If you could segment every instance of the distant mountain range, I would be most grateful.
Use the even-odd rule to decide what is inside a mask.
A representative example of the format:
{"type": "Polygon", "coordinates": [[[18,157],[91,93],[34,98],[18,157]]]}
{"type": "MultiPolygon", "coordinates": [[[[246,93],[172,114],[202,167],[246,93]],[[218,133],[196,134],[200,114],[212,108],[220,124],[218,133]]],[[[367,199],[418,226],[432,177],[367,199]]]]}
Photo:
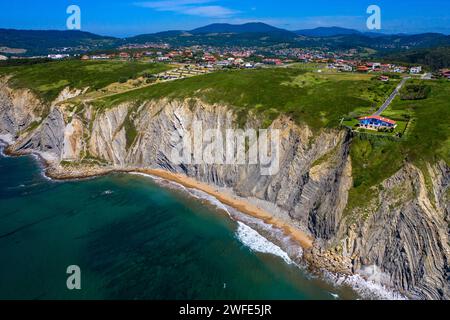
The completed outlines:
{"type": "Polygon", "coordinates": [[[345,49],[359,47],[370,48],[379,51],[389,51],[416,48],[430,48],[444,46],[450,46],[450,36],[437,33],[427,33],[414,35],[400,34],[393,35],[374,32],[362,32],[357,30],[338,27],[323,27],[311,29],[292,31],[278,28],[262,23],[249,23],[241,25],[221,24],[214,24],[188,31],[172,31],[141,35],[123,40],[130,43],[165,42],[174,45],[181,45],[186,46],[199,44],[221,46],[258,46],[262,47],[282,44],[286,46],[315,47],[323,47],[345,49]]]}
{"type": "Polygon", "coordinates": [[[249,23],[237,25],[223,23],[221,24],[213,24],[192,30],[190,33],[195,34],[221,33],[238,33],[236,34],[243,33],[277,33],[292,34],[292,32],[282,29],[271,26],[267,24],[261,23],[249,23]]]}
{"type": "Polygon", "coordinates": [[[93,50],[113,47],[117,42],[117,38],[101,36],[92,33],[74,30],[61,31],[53,30],[26,30],[4,29],[0,29],[0,55],[2,50],[7,50],[7,48],[25,49],[26,51],[25,55],[39,55],[45,53],[50,53],[52,48],[57,48],[72,47],[70,48],[80,47],[79,51],[83,51],[81,48],[89,48],[93,50]]]}
{"type": "Polygon", "coordinates": [[[293,31],[298,35],[299,35],[311,37],[328,37],[340,35],[344,35],[361,34],[361,32],[353,29],[349,29],[340,27],[317,27],[319,28],[312,29],[308,29],[293,31]]]}
{"type": "Polygon", "coordinates": [[[45,31],[0,29],[0,55],[5,48],[22,49],[27,50],[26,55],[35,55],[51,53],[56,48],[70,47],[71,52],[79,52],[97,50],[113,49],[128,43],[164,42],[176,46],[204,45],[223,46],[268,47],[266,46],[302,47],[346,49],[360,47],[369,48],[379,51],[393,51],[407,49],[418,49],[450,46],[450,36],[437,33],[429,33],[413,35],[400,34],[396,35],[390,35],[379,33],[364,33],[357,30],[338,27],[323,27],[311,29],[291,31],[274,27],[267,24],[255,22],[238,25],[228,24],[213,24],[189,31],[181,30],[168,31],[150,34],[145,34],[123,39],[101,36],[87,32],[77,31],[45,31]]]}

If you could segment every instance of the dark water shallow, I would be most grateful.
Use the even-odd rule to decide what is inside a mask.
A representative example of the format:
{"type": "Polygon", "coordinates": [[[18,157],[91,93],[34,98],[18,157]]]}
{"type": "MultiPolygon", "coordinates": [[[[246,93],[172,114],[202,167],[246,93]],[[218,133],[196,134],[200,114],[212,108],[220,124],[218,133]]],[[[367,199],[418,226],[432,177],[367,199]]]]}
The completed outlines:
{"type": "Polygon", "coordinates": [[[0,299],[334,299],[332,293],[344,298],[356,298],[355,294],[347,288],[337,288],[324,281],[312,278],[295,265],[290,265],[278,256],[255,252],[243,244],[236,235],[238,225],[222,212],[180,191],[164,188],[144,177],[119,174],[84,181],[54,182],[43,177],[37,162],[31,157],[10,158],[0,157],[0,299]],[[79,265],[82,272],[82,291],[69,291],[66,287],[66,268],[70,265],[79,265]]]}

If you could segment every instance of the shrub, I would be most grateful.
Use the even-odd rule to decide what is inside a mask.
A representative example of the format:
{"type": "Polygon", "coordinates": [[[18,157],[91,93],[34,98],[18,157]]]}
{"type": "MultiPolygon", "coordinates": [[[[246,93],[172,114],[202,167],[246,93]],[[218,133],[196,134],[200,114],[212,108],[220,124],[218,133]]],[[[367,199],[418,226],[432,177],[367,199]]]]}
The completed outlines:
{"type": "Polygon", "coordinates": [[[430,93],[431,89],[429,86],[421,84],[410,84],[405,87],[401,94],[401,99],[404,100],[419,100],[426,99],[430,93]]]}

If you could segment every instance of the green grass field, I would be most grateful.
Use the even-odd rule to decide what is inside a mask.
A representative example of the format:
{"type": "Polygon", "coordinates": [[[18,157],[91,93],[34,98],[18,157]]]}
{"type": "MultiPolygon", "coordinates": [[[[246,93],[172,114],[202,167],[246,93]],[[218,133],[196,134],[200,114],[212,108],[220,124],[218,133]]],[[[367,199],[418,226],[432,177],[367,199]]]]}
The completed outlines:
{"type": "Polygon", "coordinates": [[[164,64],[132,62],[110,61],[90,61],[69,60],[65,61],[61,61],[38,64],[28,66],[8,67],[0,67],[0,75],[10,74],[14,75],[10,81],[11,86],[17,88],[30,88],[42,98],[46,101],[53,101],[63,89],[68,86],[72,88],[82,89],[88,87],[92,90],[98,90],[122,79],[130,79],[135,78],[145,73],[155,74],[169,69],[170,67],[164,64]]]}
{"type": "Polygon", "coordinates": [[[264,118],[264,123],[268,125],[274,119],[282,113],[289,115],[296,121],[306,123],[314,129],[325,127],[336,127],[342,117],[357,108],[370,109],[390,93],[394,85],[382,85],[377,81],[357,79],[350,81],[347,74],[341,79],[337,76],[330,77],[315,74],[313,75],[302,69],[296,68],[269,68],[256,70],[223,71],[193,78],[158,84],[150,87],[112,96],[96,101],[96,106],[100,108],[107,108],[126,101],[142,102],[148,100],[165,97],[171,99],[199,98],[209,103],[223,103],[234,107],[240,116],[239,123],[244,124],[248,112],[254,112],[264,118]]]}
{"type": "MultiPolygon", "coordinates": [[[[443,160],[450,166],[450,83],[446,81],[428,81],[427,85],[431,86],[431,92],[428,98],[424,100],[406,101],[397,97],[387,111],[382,115],[394,118],[406,117],[411,118],[405,138],[397,142],[379,137],[355,137],[352,143],[351,152],[354,182],[354,186],[350,193],[348,211],[356,207],[361,207],[376,194],[371,189],[393,174],[401,168],[405,161],[411,162],[420,168],[427,179],[426,163],[436,163],[436,161],[443,160]]],[[[412,80],[416,82],[421,80],[412,80]]]]}
{"type": "MultiPolygon", "coordinates": [[[[294,65],[290,67],[267,68],[254,70],[223,71],[176,81],[162,83],[100,98],[91,102],[100,110],[110,108],[124,102],[140,103],[148,100],[161,98],[176,99],[198,98],[208,103],[223,103],[235,109],[239,125],[243,125],[249,113],[256,114],[266,127],[281,114],[286,114],[298,123],[305,123],[315,131],[325,128],[338,128],[342,118],[348,119],[344,124],[354,126],[357,117],[373,113],[391,93],[399,80],[383,83],[367,75],[357,74],[316,72],[322,65],[294,65]]],[[[352,142],[351,151],[354,185],[351,190],[347,212],[357,207],[362,207],[377,194],[372,189],[401,168],[407,160],[423,170],[426,162],[433,163],[442,159],[450,165],[450,81],[427,81],[426,85],[431,87],[430,95],[424,100],[401,100],[398,96],[383,115],[399,122],[399,130],[403,131],[407,123],[406,135],[400,140],[395,141],[383,135],[356,135],[352,142]]],[[[19,67],[0,67],[0,75],[12,73],[13,77],[10,81],[13,86],[30,88],[47,100],[53,100],[64,87],[100,89],[123,78],[135,78],[144,73],[159,73],[171,67],[165,65],[134,62],[97,62],[63,61],[19,67]]],[[[132,143],[137,134],[129,120],[124,125],[127,130],[127,145],[132,143]]],[[[409,80],[410,84],[420,84],[421,80],[409,80]]]]}

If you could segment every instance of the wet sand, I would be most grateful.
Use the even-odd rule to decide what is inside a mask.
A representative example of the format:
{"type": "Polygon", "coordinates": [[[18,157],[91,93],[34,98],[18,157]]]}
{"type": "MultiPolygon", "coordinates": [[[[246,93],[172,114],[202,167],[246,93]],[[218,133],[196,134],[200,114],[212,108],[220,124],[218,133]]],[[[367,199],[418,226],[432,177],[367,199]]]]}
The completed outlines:
{"type": "Polygon", "coordinates": [[[201,183],[193,179],[180,174],[171,173],[163,170],[153,169],[138,170],[137,172],[151,175],[178,183],[185,187],[199,190],[208,194],[209,195],[214,197],[224,204],[229,206],[245,214],[262,220],[266,223],[271,225],[284,231],[284,233],[300,244],[303,249],[310,249],[313,245],[313,241],[310,237],[300,230],[274,217],[269,213],[258,207],[249,203],[249,202],[235,198],[229,195],[227,195],[204,183],[201,183]]]}

